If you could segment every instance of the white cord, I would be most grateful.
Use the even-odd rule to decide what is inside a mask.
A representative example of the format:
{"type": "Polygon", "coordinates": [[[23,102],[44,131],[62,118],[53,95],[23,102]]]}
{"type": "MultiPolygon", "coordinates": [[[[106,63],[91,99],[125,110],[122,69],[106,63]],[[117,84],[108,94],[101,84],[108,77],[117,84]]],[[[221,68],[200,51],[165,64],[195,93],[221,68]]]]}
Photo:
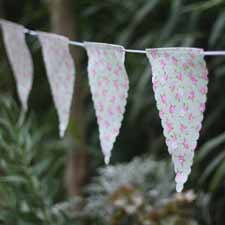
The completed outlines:
{"type": "MultiPolygon", "coordinates": [[[[225,56],[225,51],[204,51],[204,55],[207,56],[225,56]]],[[[126,52],[131,53],[146,54],[146,51],[144,50],[139,50],[129,49],[125,49],[126,52]]],[[[83,47],[84,47],[84,43],[75,41],[71,41],[70,39],[69,44],[76,46],[83,47]]],[[[31,35],[36,36],[37,36],[37,32],[27,29],[25,29],[24,32],[31,35]]]]}

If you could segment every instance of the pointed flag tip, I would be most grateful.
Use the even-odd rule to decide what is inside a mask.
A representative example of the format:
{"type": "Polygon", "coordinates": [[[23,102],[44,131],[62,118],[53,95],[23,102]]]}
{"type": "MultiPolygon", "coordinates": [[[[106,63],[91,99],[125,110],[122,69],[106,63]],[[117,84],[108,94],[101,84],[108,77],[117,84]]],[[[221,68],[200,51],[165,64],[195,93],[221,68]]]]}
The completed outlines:
{"type": "Polygon", "coordinates": [[[178,192],[182,192],[183,188],[183,183],[177,183],[176,188],[177,193],[178,192]]]}
{"type": "Polygon", "coordinates": [[[106,155],[104,158],[104,161],[106,165],[109,165],[110,161],[110,155],[106,155]]]}

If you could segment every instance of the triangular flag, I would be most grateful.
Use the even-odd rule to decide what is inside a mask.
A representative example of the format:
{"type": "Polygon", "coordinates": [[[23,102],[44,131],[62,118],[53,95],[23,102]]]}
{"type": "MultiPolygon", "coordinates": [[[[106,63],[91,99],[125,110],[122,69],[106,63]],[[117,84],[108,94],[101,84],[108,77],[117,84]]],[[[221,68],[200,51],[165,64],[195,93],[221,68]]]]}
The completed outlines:
{"type": "Polygon", "coordinates": [[[75,76],[75,69],[73,60],[69,50],[69,39],[63,36],[47,33],[41,32],[37,32],[42,47],[42,51],[47,73],[47,75],[52,93],[53,99],[58,115],[59,119],[59,123],[60,137],[63,137],[69,121],[70,110],[72,102],[73,93],[75,76]]]}
{"type": "Polygon", "coordinates": [[[111,152],[112,148],[120,129],[127,100],[129,86],[129,82],[127,74],[125,68],[124,64],[125,58],[125,50],[122,46],[99,43],[95,43],[85,42],[85,47],[86,47],[89,59],[88,68],[88,72],[89,82],[91,90],[99,128],[101,148],[104,155],[105,163],[108,164],[110,160],[111,152]]]}
{"type": "Polygon", "coordinates": [[[189,174],[190,174],[193,161],[194,153],[197,143],[205,109],[206,96],[207,92],[208,73],[204,59],[204,52],[202,49],[190,48],[163,48],[161,49],[147,49],[147,55],[150,61],[153,73],[152,78],[153,88],[164,132],[169,153],[172,155],[176,176],[176,189],[178,192],[182,191],[184,183],[186,182],[189,174]]]}
{"type": "Polygon", "coordinates": [[[15,77],[19,98],[21,102],[24,111],[28,110],[27,109],[27,103],[30,92],[32,87],[33,77],[33,64],[30,52],[27,46],[25,38],[25,28],[21,25],[4,20],[0,20],[0,24],[3,32],[3,38],[7,54],[15,77]]]}

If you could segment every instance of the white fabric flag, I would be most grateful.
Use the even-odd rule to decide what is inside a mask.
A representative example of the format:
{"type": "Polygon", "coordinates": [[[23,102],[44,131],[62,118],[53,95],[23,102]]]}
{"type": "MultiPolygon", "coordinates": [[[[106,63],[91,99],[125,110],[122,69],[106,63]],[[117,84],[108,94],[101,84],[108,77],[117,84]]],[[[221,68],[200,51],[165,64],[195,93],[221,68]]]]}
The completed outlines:
{"type": "Polygon", "coordinates": [[[176,176],[175,180],[177,184],[176,188],[178,192],[182,191],[183,185],[186,181],[190,173],[195,150],[199,136],[199,132],[202,126],[203,114],[205,110],[205,106],[207,90],[208,77],[208,73],[204,59],[204,52],[202,49],[188,48],[163,48],[161,49],[147,49],[147,55],[150,61],[153,73],[152,78],[153,88],[164,132],[169,153],[172,155],[176,176]]]}
{"type": "Polygon", "coordinates": [[[58,114],[59,119],[59,123],[60,137],[63,137],[69,121],[70,112],[72,101],[74,85],[75,75],[75,68],[73,60],[69,50],[69,39],[63,36],[42,32],[37,32],[42,47],[42,51],[48,78],[49,81],[54,103],[58,114]]]}
{"type": "Polygon", "coordinates": [[[0,24],[3,32],[3,37],[4,43],[9,60],[15,77],[19,98],[21,102],[23,110],[26,111],[27,109],[27,104],[30,92],[32,87],[33,77],[33,64],[31,55],[26,43],[24,30],[26,29],[21,25],[16,24],[5,20],[0,20],[0,24]]]}
{"type": "Polygon", "coordinates": [[[111,152],[112,148],[120,129],[127,100],[129,85],[128,77],[125,68],[124,64],[125,58],[125,50],[122,46],[99,43],[84,42],[86,47],[89,59],[88,68],[88,72],[89,82],[91,90],[99,128],[100,138],[101,147],[104,155],[105,163],[108,164],[110,160],[111,152]]]}

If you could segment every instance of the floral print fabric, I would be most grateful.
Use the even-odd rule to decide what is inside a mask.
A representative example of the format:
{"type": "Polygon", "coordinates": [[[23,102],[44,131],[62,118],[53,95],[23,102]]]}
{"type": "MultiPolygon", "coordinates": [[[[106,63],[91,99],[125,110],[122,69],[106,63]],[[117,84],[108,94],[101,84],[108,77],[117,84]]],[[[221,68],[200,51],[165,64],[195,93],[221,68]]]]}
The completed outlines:
{"type": "Polygon", "coordinates": [[[59,123],[60,137],[63,137],[65,131],[67,127],[69,120],[70,110],[72,102],[73,93],[75,76],[75,69],[73,60],[71,55],[69,51],[69,40],[65,37],[59,35],[41,32],[38,32],[38,36],[42,47],[42,51],[47,73],[47,74],[51,89],[54,103],[57,110],[58,115],[59,119],[59,123]]]}
{"type": "Polygon", "coordinates": [[[27,107],[28,98],[32,87],[33,79],[33,64],[31,55],[26,43],[24,31],[26,29],[21,25],[10,22],[4,20],[0,20],[0,24],[3,32],[3,37],[4,43],[9,60],[15,77],[19,98],[21,102],[23,110],[26,111],[27,107]]]}
{"type": "Polygon", "coordinates": [[[171,48],[167,49],[147,49],[147,56],[150,61],[153,75],[152,80],[153,88],[162,124],[164,134],[169,153],[171,154],[174,165],[176,176],[175,180],[177,184],[176,188],[179,193],[183,189],[183,185],[186,181],[190,173],[193,160],[194,153],[197,143],[205,109],[206,96],[207,92],[208,74],[204,58],[204,53],[202,49],[188,48],[171,48]]]}
{"type": "Polygon", "coordinates": [[[92,94],[94,105],[96,111],[97,121],[99,126],[100,140],[101,146],[104,156],[106,163],[109,163],[112,148],[120,129],[127,100],[129,85],[128,77],[124,66],[125,52],[124,48],[122,46],[105,44],[99,43],[95,43],[85,42],[85,47],[86,47],[89,59],[88,68],[88,72],[89,82],[92,94]]]}

